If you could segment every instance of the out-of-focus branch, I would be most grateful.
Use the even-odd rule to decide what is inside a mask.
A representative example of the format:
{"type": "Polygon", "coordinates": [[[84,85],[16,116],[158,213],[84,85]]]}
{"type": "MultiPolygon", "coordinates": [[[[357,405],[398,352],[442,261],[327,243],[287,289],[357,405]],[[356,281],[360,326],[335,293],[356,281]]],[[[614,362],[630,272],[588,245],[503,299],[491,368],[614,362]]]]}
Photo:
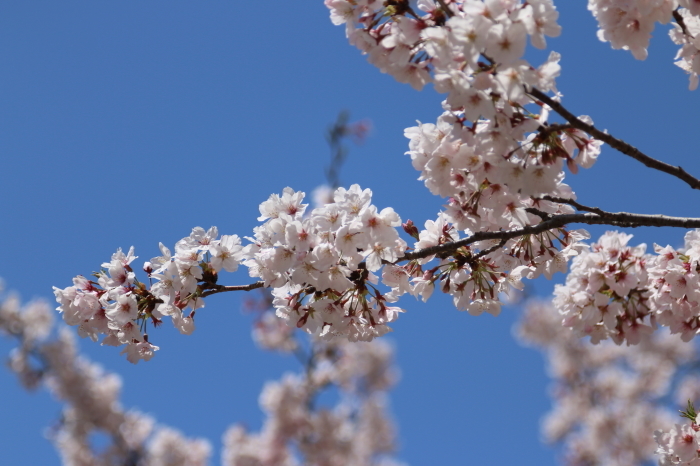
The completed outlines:
{"type": "Polygon", "coordinates": [[[340,170],[347,157],[348,151],[344,144],[345,139],[350,137],[357,143],[361,143],[366,137],[371,125],[365,120],[353,123],[348,123],[349,119],[349,112],[343,110],[339,114],[335,123],[329,129],[327,133],[326,138],[331,150],[331,164],[325,169],[328,185],[334,190],[340,186],[340,170]]]}

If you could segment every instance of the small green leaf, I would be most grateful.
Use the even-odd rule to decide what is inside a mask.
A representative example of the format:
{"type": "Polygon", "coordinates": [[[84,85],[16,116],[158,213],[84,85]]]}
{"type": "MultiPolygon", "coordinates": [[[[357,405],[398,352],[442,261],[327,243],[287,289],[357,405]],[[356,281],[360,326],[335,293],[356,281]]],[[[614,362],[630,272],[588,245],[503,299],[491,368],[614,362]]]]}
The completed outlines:
{"type": "Polygon", "coordinates": [[[697,414],[697,413],[692,402],[693,401],[688,400],[688,405],[685,411],[678,411],[682,414],[679,416],[687,418],[693,422],[694,423],[696,422],[697,414]]]}

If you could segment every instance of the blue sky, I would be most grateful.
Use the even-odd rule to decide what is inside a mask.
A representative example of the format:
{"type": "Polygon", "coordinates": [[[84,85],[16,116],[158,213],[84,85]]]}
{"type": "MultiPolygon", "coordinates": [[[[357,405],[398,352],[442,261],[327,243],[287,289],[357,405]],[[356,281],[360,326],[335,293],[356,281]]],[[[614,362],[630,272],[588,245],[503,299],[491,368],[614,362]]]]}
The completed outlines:
{"type": "MultiPolygon", "coordinates": [[[[353,149],[340,177],[343,183],[372,188],[378,208],[389,206],[418,225],[435,216],[442,202],[423,187],[409,161],[403,130],[417,121],[432,122],[439,116],[441,97],[429,89],[419,93],[381,74],[347,43],[342,28],[333,26],[321,1],[292,2],[83,1],[3,2],[0,11],[0,277],[25,300],[36,297],[52,299],[51,286],[67,287],[74,275],[91,273],[119,247],[135,245],[139,263],[158,254],[158,241],[170,246],[196,226],[218,226],[221,234],[249,235],[257,222],[258,204],[287,186],[308,192],[323,182],[329,155],[323,132],[345,108],[356,118],[372,119],[374,130],[364,145],[353,149]]],[[[510,334],[520,311],[508,308],[497,318],[459,313],[444,296],[434,296],[426,305],[404,298],[406,311],[389,337],[395,346],[402,376],[390,402],[399,427],[399,458],[411,464],[555,464],[557,452],[539,442],[539,421],[549,408],[546,371],[539,353],[519,347],[510,334]]],[[[263,421],[256,400],[264,383],[298,367],[295,360],[257,351],[250,337],[250,318],[240,312],[242,295],[215,296],[197,316],[197,332],[187,338],[167,328],[151,336],[162,349],[152,361],[132,366],[113,349],[82,341],[81,348],[91,358],[124,378],[123,405],[147,412],[190,436],[207,437],[215,446],[217,465],[221,436],[227,426],[238,421],[257,429],[263,421]]],[[[697,93],[687,91],[687,76],[671,63],[676,51],[663,26],[658,27],[645,63],[596,40],[594,21],[582,2],[559,2],[562,37],[548,40],[551,49],[562,53],[562,76],[557,82],[566,106],[575,113],[592,115],[595,123],[652,155],[700,175],[697,142],[697,93]]],[[[676,179],[651,171],[606,147],[594,168],[567,178],[583,203],[610,210],[700,217],[692,192],[676,179]]],[[[8,371],[0,372],[0,436],[5,464],[60,464],[43,431],[58,418],[59,408],[44,391],[28,395],[8,371]]],[[[680,244],[683,231],[640,229],[633,232],[638,242],[680,244]]],[[[538,281],[531,286],[537,294],[550,294],[552,283],[538,281]]],[[[530,49],[529,59],[537,65],[547,54],[530,49]]],[[[226,283],[241,284],[251,280],[239,274],[226,283]]],[[[11,345],[2,339],[0,352],[6,353],[11,345]]],[[[589,228],[595,237],[606,228],[589,228]]]]}

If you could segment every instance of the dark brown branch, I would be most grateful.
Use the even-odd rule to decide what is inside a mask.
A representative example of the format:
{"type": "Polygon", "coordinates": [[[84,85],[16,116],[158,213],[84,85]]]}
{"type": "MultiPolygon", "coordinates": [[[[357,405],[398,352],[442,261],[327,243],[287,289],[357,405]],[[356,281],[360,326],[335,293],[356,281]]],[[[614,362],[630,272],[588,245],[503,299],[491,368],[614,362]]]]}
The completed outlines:
{"type": "Polygon", "coordinates": [[[211,285],[214,287],[205,291],[201,295],[202,298],[215,294],[223,292],[236,291],[251,291],[255,289],[264,287],[264,282],[260,281],[247,285],[230,286],[216,285],[211,285]]]}
{"type": "MultiPolygon", "coordinates": [[[[597,208],[585,206],[569,199],[546,196],[541,199],[569,204],[580,210],[588,210],[590,213],[567,214],[553,216],[540,212],[544,221],[536,225],[527,226],[516,230],[484,232],[478,232],[469,237],[458,241],[442,244],[405,254],[394,263],[398,263],[432,256],[447,257],[458,249],[480,241],[493,240],[499,240],[499,244],[478,253],[475,257],[480,258],[504,246],[507,240],[521,236],[538,234],[572,224],[607,225],[634,228],[644,226],[657,227],[700,228],[700,218],[671,217],[662,215],[651,215],[621,212],[607,212],[597,208]]],[[[203,298],[217,293],[233,291],[249,291],[264,287],[264,282],[260,281],[251,284],[235,286],[212,285],[199,296],[203,298]]]]}
{"type": "Polygon", "coordinates": [[[552,216],[551,214],[544,212],[541,211],[535,208],[525,208],[526,212],[530,213],[539,217],[544,221],[549,220],[552,216]]]}
{"type": "Polygon", "coordinates": [[[569,224],[587,224],[594,225],[599,224],[629,227],[634,228],[644,226],[661,227],[700,228],[700,218],[692,218],[672,217],[661,215],[647,215],[621,212],[617,213],[604,212],[604,215],[589,213],[557,215],[537,225],[527,226],[517,230],[486,232],[478,232],[467,238],[458,241],[430,247],[404,255],[397,262],[422,258],[434,255],[446,257],[461,247],[467,246],[479,241],[490,240],[506,240],[526,235],[538,234],[550,230],[563,227],[569,224]]]}
{"type": "Polygon", "coordinates": [[[684,21],[684,19],[679,12],[677,7],[676,11],[675,9],[672,14],[674,19],[681,28],[682,32],[690,38],[692,39],[694,37],[690,34],[689,34],[688,30],[684,21]]]}
{"type": "Polygon", "coordinates": [[[604,132],[580,120],[559,103],[553,100],[548,96],[536,88],[530,88],[527,93],[549,106],[573,126],[578,129],[590,134],[595,138],[604,142],[620,152],[633,158],[648,167],[654,169],[664,172],[678,178],[687,183],[692,189],[700,189],[700,179],[694,177],[687,173],[684,169],[679,166],[674,166],[650,157],[631,145],[604,132]]]}
{"type": "Polygon", "coordinates": [[[506,239],[502,239],[499,243],[495,245],[490,248],[480,251],[479,253],[474,256],[474,259],[478,259],[487,255],[501,248],[505,245],[507,241],[506,239]]]}

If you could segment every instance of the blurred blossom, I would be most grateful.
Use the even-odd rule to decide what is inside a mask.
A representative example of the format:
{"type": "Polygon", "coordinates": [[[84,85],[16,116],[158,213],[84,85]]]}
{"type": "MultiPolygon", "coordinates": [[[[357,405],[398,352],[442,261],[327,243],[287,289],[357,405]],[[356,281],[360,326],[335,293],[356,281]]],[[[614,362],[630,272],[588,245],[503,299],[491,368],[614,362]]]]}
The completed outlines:
{"type": "Polygon", "coordinates": [[[516,335],[524,344],[538,348],[545,356],[553,383],[550,393],[553,399],[553,408],[544,419],[542,428],[545,440],[562,444],[565,464],[638,465],[656,460],[654,455],[657,445],[654,439],[654,431],[679,419],[675,411],[666,407],[664,401],[672,392],[674,378],[700,361],[695,348],[667,332],[660,332],[636,346],[619,346],[608,340],[595,345],[562,328],[562,315],[549,303],[541,301],[528,301],[522,319],[515,329],[516,335]]]}

